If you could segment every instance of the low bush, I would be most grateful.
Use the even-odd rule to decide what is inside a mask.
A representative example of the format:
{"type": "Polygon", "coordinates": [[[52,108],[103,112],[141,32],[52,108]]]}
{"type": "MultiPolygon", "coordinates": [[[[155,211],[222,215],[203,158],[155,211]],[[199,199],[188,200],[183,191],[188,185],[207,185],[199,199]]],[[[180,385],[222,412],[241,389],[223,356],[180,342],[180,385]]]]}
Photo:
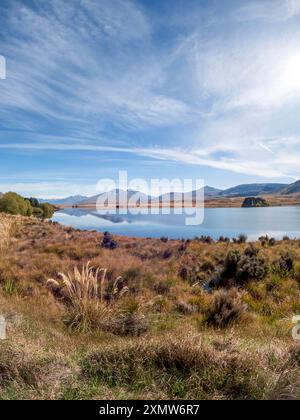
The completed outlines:
{"type": "Polygon", "coordinates": [[[211,306],[207,311],[204,318],[204,321],[207,325],[212,326],[219,328],[225,328],[240,320],[245,310],[245,308],[238,297],[237,293],[233,290],[229,291],[222,290],[217,293],[211,306]]]}
{"type": "Polygon", "coordinates": [[[252,246],[252,247],[247,247],[243,255],[239,250],[230,250],[226,256],[223,267],[217,277],[214,277],[212,283],[216,286],[225,287],[235,285],[242,285],[252,280],[256,280],[256,281],[264,279],[268,273],[268,266],[266,260],[263,258],[258,256],[258,250],[252,246]]]}
{"type": "Polygon", "coordinates": [[[237,244],[245,244],[247,242],[248,238],[246,235],[242,234],[240,234],[237,238],[233,238],[233,242],[237,244]]]}
{"type": "Polygon", "coordinates": [[[288,277],[294,270],[294,259],[291,253],[289,252],[283,252],[278,260],[274,262],[274,263],[271,267],[271,272],[280,276],[281,277],[288,277]]]}

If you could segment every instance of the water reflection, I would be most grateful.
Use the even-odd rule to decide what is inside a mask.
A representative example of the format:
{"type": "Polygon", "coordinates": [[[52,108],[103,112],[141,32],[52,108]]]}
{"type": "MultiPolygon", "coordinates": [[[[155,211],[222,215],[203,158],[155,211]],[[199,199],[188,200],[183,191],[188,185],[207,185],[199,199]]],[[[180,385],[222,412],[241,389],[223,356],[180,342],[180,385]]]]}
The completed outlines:
{"type": "Polygon", "coordinates": [[[260,236],[267,234],[276,238],[282,238],[283,235],[300,238],[300,206],[292,206],[288,207],[277,207],[244,209],[240,208],[222,209],[205,209],[205,214],[204,223],[198,226],[185,226],[186,214],[178,215],[173,212],[169,215],[163,214],[141,214],[135,215],[129,214],[123,215],[120,210],[115,214],[108,214],[104,211],[99,213],[94,209],[71,208],[62,210],[56,213],[53,218],[57,222],[77,228],[82,229],[95,229],[101,231],[106,230],[119,235],[124,235],[140,237],[155,237],[168,236],[171,238],[193,238],[194,236],[209,235],[216,239],[221,235],[231,237],[235,237],[241,233],[247,234],[250,239],[256,239],[260,236]]]}

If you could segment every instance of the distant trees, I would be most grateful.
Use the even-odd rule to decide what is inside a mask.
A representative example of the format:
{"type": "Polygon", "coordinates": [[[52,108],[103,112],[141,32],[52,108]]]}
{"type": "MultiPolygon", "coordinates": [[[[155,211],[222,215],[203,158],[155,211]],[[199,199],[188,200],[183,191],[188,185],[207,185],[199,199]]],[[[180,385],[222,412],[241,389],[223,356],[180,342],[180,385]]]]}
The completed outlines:
{"type": "Polygon", "coordinates": [[[33,215],[40,218],[51,218],[55,211],[55,207],[47,203],[40,204],[38,200],[34,198],[24,198],[18,194],[13,192],[9,192],[0,197],[0,212],[16,215],[30,216],[33,215]]]}

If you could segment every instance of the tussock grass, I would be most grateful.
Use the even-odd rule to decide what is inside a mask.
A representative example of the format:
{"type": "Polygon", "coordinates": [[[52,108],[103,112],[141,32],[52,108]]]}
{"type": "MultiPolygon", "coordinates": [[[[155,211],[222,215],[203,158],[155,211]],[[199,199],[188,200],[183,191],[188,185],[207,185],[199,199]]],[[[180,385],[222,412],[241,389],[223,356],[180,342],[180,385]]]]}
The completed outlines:
{"type": "Polygon", "coordinates": [[[128,292],[128,288],[121,284],[122,278],[118,277],[113,281],[111,289],[108,291],[107,269],[90,267],[90,261],[83,266],[81,271],[75,266],[73,271],[66,274],[62,272],[58,274],[61,279],[61,282],[50,278],[47,282],[48,285],[59,290],[62,296],[65,297],[71,306],[71,310],[67,322],[71,327],[83,331],[88,331],[99,327],[106,328],[112,315],[111,309],[108,305],[108,301],[116,299],[121,297],[128,292]]]}
{"type": "Polygon", "coordinates": [[[0,214],[0,252],[5,250],[8,246],[9,244],[14,231],[15,225],[15,221],[11,218],[1,213],[0,214]]]}
{"type": "Polygon", "coordinates": [[[180,334],[176,336],[172,334],[165,335],[159,339],[143,339],[139,341],[122,342],[118,345],[104,347],[91,353],[83,360],[82,371],[85,376],[96,379],[100,379],[112,387],[125,386],[131,391],[137,389],[141,392],[154,390],[158,393],[164,393],[166,398],[209,399],[261,399],[268,398],[278,387],[278,373],[268,365],[268,359],[275,358],[278,365],[282,365],[286,359],[275,348],[268,348],[257,351],[252,343],[241,341],[234,337],[226,340],[218,340],[210,342],[204,340],[202,335],[189,331],[188,335],[180,334]]]}
{"type": "Polygon", "coordinates": [[[217,293],[211,306],[206,312],[205,316],[204,321],[207,325],[211,325],[220,328],[224,328],[228,327],[237,322],[241,320],[246,310],[245,306],[242,302],[236,290],[226,291],[227,290],[222,290],[217,293]]]}

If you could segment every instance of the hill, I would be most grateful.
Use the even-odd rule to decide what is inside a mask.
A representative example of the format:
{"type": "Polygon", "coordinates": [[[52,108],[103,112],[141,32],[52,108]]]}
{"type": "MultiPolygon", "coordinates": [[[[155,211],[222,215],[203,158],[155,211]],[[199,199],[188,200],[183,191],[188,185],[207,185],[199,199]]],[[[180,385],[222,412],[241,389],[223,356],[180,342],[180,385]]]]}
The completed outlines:
{"type": "Polygon", "coordinates": [[[82,201],[88,198],[88,197],[80,195],[73,195],[75,196],[70,196],[65,198],[59,199],[39,199],[39,202],[43,203],[47,202],[53,205],[59,205],[57,206],[64,205],[76,205],[80,203],[82,201]]]}
{"type": "Polygon", "coordinates": [[[287,186],[287,187],[280,191],[280,194],[283,195],[287,195],[296,194],[300,193],[300,180],[298,181],[287,186]]]}
{"type": "Polygon", "coordinates": [[[137,196],[140,201],[144,203],[147,203],[150,197],[149,197],[145,194],[141,192],[131,190],[125,191],[120,189],[116,189],[111,191],[99,194],[81,201],[80,204],[82,206],[95,206],[100,199],[102,203],[109,202],[113,203],[115,201],[118,203],[126,203],[128,199],[129,201],[133,196],[137,196]]]}
{"type": "MultiPolygon", "coordinates": [[[[173,201],[180,201],[185,200],[186,202],[194,200],[196,197],[197,192],[202,193],[202,192],[203,191],[199,190],[197,191],[193,191],[185,193],[175,193],[173,192],[164,194],[154,200],[154,202],[158,202],[159,201],[163,202],[168,200],[173,201]]],[[[208,186],[204,186],[204,197],[207,198],[214,198],[218,196],[222,190],[208,186]]]]}
{"type": "Polygon", "coordinates": [[[264,183],[260,184],[244,184],[233,187],[223,191],[218,196],[233,197],[239,197],[256,196],[261,195],[276,194],[288,186],[288,184],[272,183],[264,183]]]}

